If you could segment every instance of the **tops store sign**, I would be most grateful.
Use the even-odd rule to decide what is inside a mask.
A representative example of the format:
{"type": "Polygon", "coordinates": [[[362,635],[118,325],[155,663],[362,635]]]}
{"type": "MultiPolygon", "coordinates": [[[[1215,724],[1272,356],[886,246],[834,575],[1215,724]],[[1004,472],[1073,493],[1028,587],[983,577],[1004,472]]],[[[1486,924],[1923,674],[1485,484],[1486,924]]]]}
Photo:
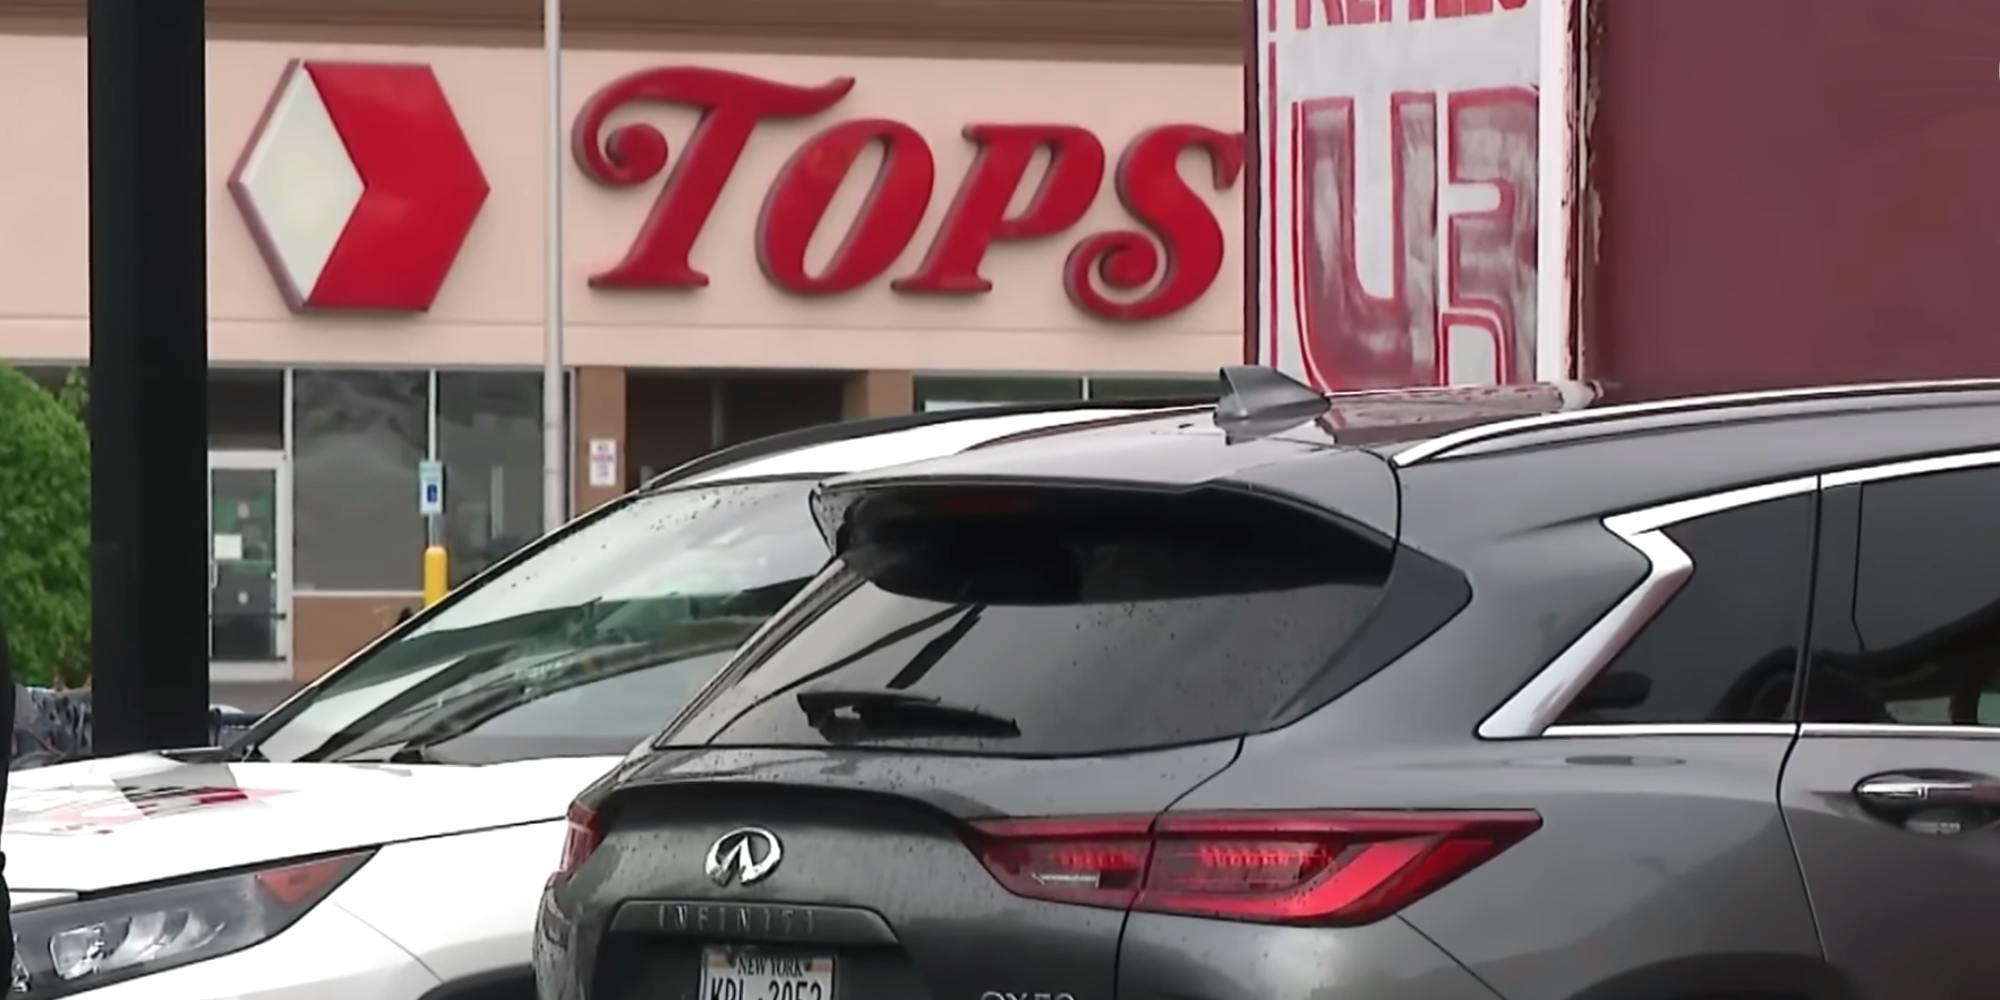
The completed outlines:
{"type": "MultiPolygon", "coordinates": [[[[971,298],[994,290],[981,265],[996,244],[1053,239],[1075,231],[1109,185],[1134,226],[1076,233],[1050,272],[1080,311],[1103,320],[1130,322],[1170,317],[1200,299],[1217,280],[1225,259],[1225,225],[1180,167],[1185,153],[1203,166],[1192,176],[1219,192],[1234,188],[1243,173],[1243,134],[1192,123],[1160,123],[1138,133],[1111,164],[1103,141],[1088,128],[1061,123],[973,122],[961,131],[976,153],[928,239],[918,234],[940,184],[932,143],[909,124],[886,118],[856,118],[833,123],[798,144],[766,189],[754,236],[754,260],[771,286],[801,297],[837,296],[885,280],[898,294],[971,298]],[[837,194],[872,146],[881,152],[872,183],[827,261],[809,265],[807,249],[825,226],[837,194]],[[908,273],[889,273],[913,244],[926,249],[908,273]]],[[[294,310],[414,312],[430,308],[488,197],[488,183],[434,73],[426,65],[313,61],[290,65],[230,179],[230,190],[294,310]]],[[[590,284],[604,290],[696,290],[711,283],[707,267],[734,268],[738,262],[699,260],[698,241],[760,124],[811,119],[832,110],[856,85],[848,76],[806,87],[714,68],[668,65],[616,78],[588,99],[572,125],[571,153],[586,178],[614,189],[657,183],[658,191],[619,261],[593,272],[590,284]],[[639,120],[611,126],[612,115],[648,104],[694,109],[700,120],[676,152],[661,129],[639,120]]]]}
{"type": "MultiPolygon", "coordinates": [[[[632,103],[655,102],[694,107],[702,115],[622,260],[591,278],[597,288],[699,289],[711,280],[692,260],[695,243],[760,122],[813,117],[831,109],[855,86],[852,78],[840,77],[816,86],[798,86],[716,69],[678,66],[644,70],[614,81],[589,99],[572,127],[573,157],[590,178],[610,186],[644,185],[667,169],[668,141],[657,128],[640,122],[605,130],[608,117],[632,103]]],[[[936,187],[936,161],[927,139],[907,124],[882,117],[839,121],[802,142],[781,169],[765,194],[755,236],[756,260],[769,282],[795,295],[822,296],[852,291],[882,278],[916,237],[936,187]],[[839,188],[871,144],[883,150],[873,185],[830,260],[813,272],[805,255],[839,188]]],[[[1243,168],[1243,135],[1196,124],[1163,124],[1143,131],[1128,144],[1113,172],[1115,193],[1128,213],[1148,230],[1118,229],[1088,234],[1073,243],[1059,273],[1072,303],[1105,320],[1136,321],[1169,316],[1196,301],[1215,281],[1223,264],[1225,241],[1221,223],[1178,171],[1183,151],[1204,152],[1216,191],[1236,184],[1243,168]]],[[[1055,237],[1077,225],[1097,199],[1107,170],[1107,152],[1097,135],[1073,124],[971,123],[962,132],[978,151],[915,271],[892,278],[892,288],[906,294],[977,296],[993,289],[979,268],[995,242],[1055,237]],[[1022,211],[1008,212],[1038,152],[1048,152],[1047,165],[1022,211]]]]}

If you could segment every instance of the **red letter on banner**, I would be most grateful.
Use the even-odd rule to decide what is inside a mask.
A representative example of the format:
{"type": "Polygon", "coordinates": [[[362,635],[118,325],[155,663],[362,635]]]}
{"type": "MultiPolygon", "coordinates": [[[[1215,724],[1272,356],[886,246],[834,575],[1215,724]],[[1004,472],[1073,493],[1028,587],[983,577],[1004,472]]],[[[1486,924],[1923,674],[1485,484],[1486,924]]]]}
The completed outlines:
{"type": "Polygon", "coordinates": [[[1316,384],[1334,390],[1429,384],[1437,372],[1436,226],[1437,220],[1436,101],[1433,95],[1407,92],[1392,95],[1388,150],[1370,149],[1370,155],[1388,154],[1391,198],[1387,208],[1388,245],[1363,248],[1358,238],[1356,163],[1359,155],[1354,104],[1350,98],[1321,98],[1303,102],[1293,116],[1293,143],[1299,154],[1292,179],[1299,198],[1293,233],[1293,268],[1306,364],[1316,384]],[[1383,295],[1372,294],[1361,282],[1359,260],[1364,251],[1388,256],[1392,278],[1383,295]]]}
{"type": "MultiPolygon", "coordinates": [[[[1448,175],[1455,184],[1488,183],[1498,192],[1498,207],[1486,212],[1456,214],[1449,222],[1445,269],[1449,271],[1449,312],[1442,325],[1482,328],[1492,337],[1493,379],[1500,382],[1533,376],[1535,355],[1536,317],[1539,104],[1533,88],[1511,87],[1451,93],[1447,107],[1452,140],[1448,175]]],[[[1446,373],[1448,357],[1440,365],[1440,382],[1446,373]]]]}

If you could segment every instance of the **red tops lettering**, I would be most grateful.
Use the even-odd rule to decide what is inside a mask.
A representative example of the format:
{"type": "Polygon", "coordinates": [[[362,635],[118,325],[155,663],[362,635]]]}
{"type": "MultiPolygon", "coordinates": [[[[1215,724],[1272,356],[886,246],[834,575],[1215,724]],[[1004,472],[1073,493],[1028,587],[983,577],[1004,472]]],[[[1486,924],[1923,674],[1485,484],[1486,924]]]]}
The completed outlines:
{"type": "MultiPolygon", "coordinates": [[[[675,66],[643,70],[614,81],[590,98],[573,124],[572,153],[588,177],[611,187],[643,184],[674,165],[623,260],[592,277],[593,287],[688,289],[706,286],[710,278],[691,259],[693,248],[756,127],[765,121],[809,118],[831,109],[855,84],[844,76],[817,86],[798,86],[712,68],[675,66]],[[671,157],[666,137],[653,125],[631,122],[605,132],[606,119],[621,108],[645,102],[697,107],[702,115],[678,157],[671,157]]],[[[937,184],[934,154],[926,139],[905,123],[873,118],[837,122],[804,141],[780,170],[765,197],[754,242],[759,266],[772,283],[794,294],[816,296],[850,292],[882,277],[914,241],[937,184]],[[804,255],[840,185],[870,145],[884,152],[876,178],[855,220],[831,257],[815,274],[804,255]]],[[[1224,255],[1224,231],[1204,199],[1178,172],[1184,151],[1205,153],[1215,191],[1229,190],[1243,171],[1243,134],[1189,124],[1166,124],[1146,130],[1132,140],[1110,172],[1118,200],[1141,227],[1089,234],[1074,244],[1060,271],[1066,291],[1078,308],[1105,320],[1138,321],[1168,316],[1196,301],[1217,279],[1224,255]]],[[[995,243],[1053,237],[1078,224],[1098,197],[1107,171],[1107,151],[1092,132],[1070,124],[976,124],[962,132],[978,151],[916,270],[892,278],[892,288],[906,294],[977,295],[993,289],[980,268],[995,243]],[[1018,213],[1008,213],[1037,153],[1046,149],[1050,158],[1030,199],[1018,213]]]]}

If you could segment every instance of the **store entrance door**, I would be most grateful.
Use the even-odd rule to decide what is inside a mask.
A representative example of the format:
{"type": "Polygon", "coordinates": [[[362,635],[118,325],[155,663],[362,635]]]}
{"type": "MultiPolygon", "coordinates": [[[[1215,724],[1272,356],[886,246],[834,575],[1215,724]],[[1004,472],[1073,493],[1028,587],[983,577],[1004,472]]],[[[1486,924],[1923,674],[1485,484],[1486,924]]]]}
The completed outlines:
{"type": "Polygon", "coordinates": [[[637,475],[622,487],[633,488],[656,475],[713,450],[771,434],[843,420],[846,375],[815,372],[702,373],[633,370],[626,376],[626,470],[637,475]]]}
{"type": "Polygon", "coordinates": [[[212,451],[209,460],[210,605],[209,610],[210,680],[228,683],[285,682],[291,681],[289,619],[291,596],[291,540],[289,471],[282,451],[212,451]]]}

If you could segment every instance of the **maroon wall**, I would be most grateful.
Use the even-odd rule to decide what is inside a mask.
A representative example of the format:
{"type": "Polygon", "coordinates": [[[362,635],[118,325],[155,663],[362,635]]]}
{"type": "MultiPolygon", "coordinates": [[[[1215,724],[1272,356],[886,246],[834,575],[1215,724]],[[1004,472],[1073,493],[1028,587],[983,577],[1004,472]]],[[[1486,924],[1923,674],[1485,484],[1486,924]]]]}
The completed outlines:
{"type": "Polygon", "coordinates": [[[1597,110],[1587,139],[1599,248],[1582,252],[1586,303],[1580,315],[1586,373],[1638,386],[1679,390],[2000,373],[2000,95],[2000,0],[1597,0],[1589,60],[1597,110]]]}

